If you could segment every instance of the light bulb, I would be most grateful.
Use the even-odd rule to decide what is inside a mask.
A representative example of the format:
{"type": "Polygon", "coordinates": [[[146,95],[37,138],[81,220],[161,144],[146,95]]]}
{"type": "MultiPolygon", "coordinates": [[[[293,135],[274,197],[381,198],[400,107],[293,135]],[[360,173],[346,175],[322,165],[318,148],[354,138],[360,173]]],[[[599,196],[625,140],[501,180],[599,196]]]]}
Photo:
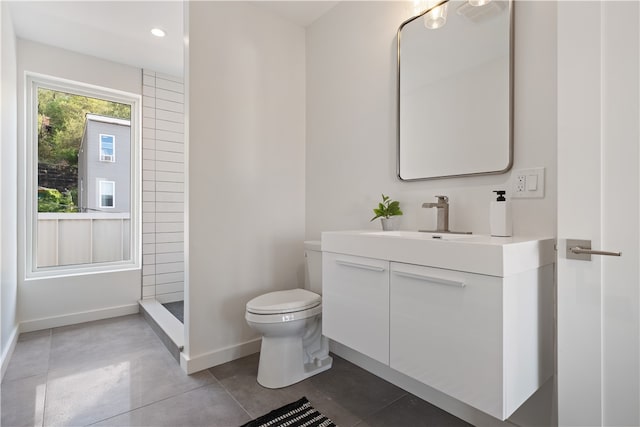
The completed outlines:
{"type": "Polygon", "coordinates": [[[152,34],[153,35],[157,37],[163,37],[167,34],[166,33],[163,29],[159,28],[154,28],[150,30],[152,34]]]}
{"type": "Polygon", "coordinates": [[[472,6],[478,7],[483,6],[489,3],[492,0],[468,0],[469,4],[472,6]]]}
{"type": "Polygon", "coordinates": [[[447,11],[448,3],[445,3],[431,10],[424,15],[424,24],[426,28],[431,29],[436,29],[440,28],[445,25],[447,17],[447,11]]]}

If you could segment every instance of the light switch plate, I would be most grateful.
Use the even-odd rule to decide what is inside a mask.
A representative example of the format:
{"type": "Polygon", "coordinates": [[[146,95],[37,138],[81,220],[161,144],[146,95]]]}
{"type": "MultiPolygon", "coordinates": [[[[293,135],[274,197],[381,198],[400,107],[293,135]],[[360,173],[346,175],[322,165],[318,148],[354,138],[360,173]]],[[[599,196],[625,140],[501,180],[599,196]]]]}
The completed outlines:
{"type": "Polygon", "coordinates": [[[544,179],[545,171],[544,167],[540,167],[536,168],[514,170],[512,174],[512,187],[511,198],[544,198],[544,179]]]}

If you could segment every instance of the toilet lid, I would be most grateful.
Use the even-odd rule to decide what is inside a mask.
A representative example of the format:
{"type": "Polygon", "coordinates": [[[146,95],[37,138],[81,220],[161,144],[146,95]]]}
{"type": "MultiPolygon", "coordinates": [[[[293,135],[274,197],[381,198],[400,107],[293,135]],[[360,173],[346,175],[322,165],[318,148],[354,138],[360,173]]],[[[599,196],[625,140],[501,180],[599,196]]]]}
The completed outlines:
{"type": "Polygon", "coordinates": [[[265,294],[257,297],[249,301],[246,305],[247,311],[257,314],[265,314],[286,313],[304,310],[317,306],[321,303],[321,296],[305,289],[291,289],[293,290],[278,291],[265,294]]]}

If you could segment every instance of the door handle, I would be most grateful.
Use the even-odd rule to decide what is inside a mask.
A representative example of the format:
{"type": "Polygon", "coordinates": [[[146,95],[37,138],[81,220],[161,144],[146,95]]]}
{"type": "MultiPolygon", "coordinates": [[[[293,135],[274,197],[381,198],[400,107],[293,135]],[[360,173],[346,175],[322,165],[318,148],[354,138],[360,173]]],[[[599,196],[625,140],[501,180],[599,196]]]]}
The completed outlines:
{"type": "Polygon", "coordinates": [[[621,252],[617,252],[596,250],[591,249],[591,240],[567,239],[567,250],[566,255],[568,260],[569,259],[591,261],[591,255],[616,256],[620,256],[623,254],[621,252]]]}

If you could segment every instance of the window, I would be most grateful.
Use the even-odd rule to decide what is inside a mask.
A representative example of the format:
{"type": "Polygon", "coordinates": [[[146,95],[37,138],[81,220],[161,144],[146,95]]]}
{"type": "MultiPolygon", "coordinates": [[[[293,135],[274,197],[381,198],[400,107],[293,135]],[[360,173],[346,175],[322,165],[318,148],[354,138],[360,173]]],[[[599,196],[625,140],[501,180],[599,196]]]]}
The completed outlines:
{"type": "Polygon", "coordinates": [[[27,73],[27,136],[24,204],[26,215],[26,234],[25,257],[27,279],[135,269],[140,267],[141,251],[140,216],[141,212],[140,187],[141,154],[140,95],[46,76],[27,73]],[[118,162],[115,162],[116,139],[118,144],[118,162]]]}
{"type": "Polygon", "coordinates": [[[100,155],[100,161],[107,162],[115,162],[115,137],[112,135],[99,134],[100,142],[99,140],[100,145],[99,149],[100,155]]]}
{"type": "Polygon", "coordinates": [[[100,180],[99,183],[99,198],[98,203],[100,208],[115,208],[115,181],[108,181],[100,180]]]}

